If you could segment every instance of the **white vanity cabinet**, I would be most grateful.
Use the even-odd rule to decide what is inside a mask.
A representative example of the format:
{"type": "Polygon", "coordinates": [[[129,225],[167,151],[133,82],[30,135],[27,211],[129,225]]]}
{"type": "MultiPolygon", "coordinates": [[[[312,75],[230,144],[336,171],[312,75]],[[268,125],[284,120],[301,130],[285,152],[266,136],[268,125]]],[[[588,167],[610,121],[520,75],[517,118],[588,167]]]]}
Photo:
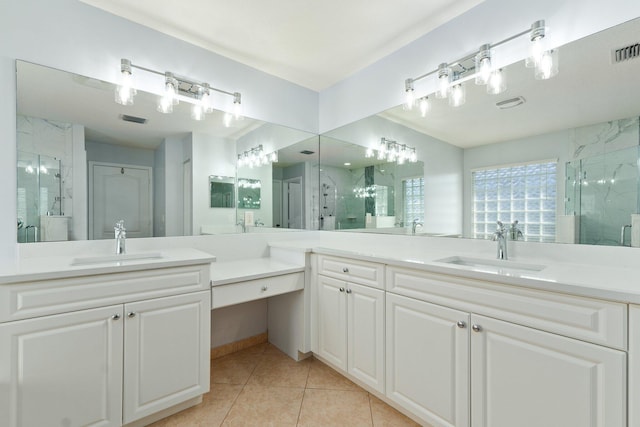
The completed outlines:
{"type": "Polygon", "coordinates": [[[366,263],[332,257],[319,256],[317,260],[319,271],[316,282],[317,294],[317,329],[318,345],[317,354],[326,361],[348,373],[374,390],[384,393],[384,312],[383,267],[372,263],[366,263]],[[356,283],[361,280],[367,285],[356,283]]]}
{"type": "Polygon", "coordinates": [[[203,264],[17,283],[0,286],[7,308],[0,322],[0,425],[10,427],[39,427],[49,425],[80,426],[99,426],[144,425],[150,423],[154,414],[174,409],[193,399],[193,403],[209,390],[210,314],[209,264],[203,264]],[[71,303],[77,310],[59,310],[71,303]],[[24,319],[7,321],[7,317],[20,317],[24,319]],[[29,317],[30,313],[47,314],[29,317]]]}
{"type": "Polygon", "coordinates": [[[624,351],[545,331],[550,330],[575,331],[582,336],[591,336],[593,340],[607,343],[627,345],[618,339],[626,335],[626,306],[622,304],[511,287],[456,277],[387,266],[387,289],[406,295],[387,294],[387,396],[435,427],[453,426],[492,427],[585,426],[626,427],[626,377],[627,355],[624,351]]]}
{"type": "Polygon", "coordinates": [[[79,426],[120,426],[122,419],[123,345],[124,330],[122,326],[124,307],[119,305],[0,324],[0,425],[10,427],[22,427],[56,425],[79,426]]]}

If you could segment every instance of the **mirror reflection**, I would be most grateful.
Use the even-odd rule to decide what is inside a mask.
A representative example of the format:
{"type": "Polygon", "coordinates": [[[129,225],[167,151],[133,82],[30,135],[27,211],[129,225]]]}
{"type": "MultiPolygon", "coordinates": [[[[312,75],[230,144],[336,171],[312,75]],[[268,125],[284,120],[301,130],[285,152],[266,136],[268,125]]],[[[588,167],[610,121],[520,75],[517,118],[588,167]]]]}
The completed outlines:
{"type": "MultiPolygon", "coordinates": [[[[17,75],[18,222],[17,241],[23,242],[112,238],[115,221],[124,220],[128,237],[146,237],[227,233],[251,231],[237,226],[237,177],[259,179],[262,184],[258,210],[273,211],[271,165],[265,177],[241,173],[237,169],[238,155],[250,144],[260,144],[273,153],[285,152],[281,158],[287,162],[286,149],[309,139],[315,141],[317,154],[317,135],[253,119],[225,121],[225,113],[217,110],[200,121],[191,119],[191,103],[181,101],[169,115],[156,111],[157,95],[138,91],[134,105],[123,106],[114,102],[114,84],[21,61],[16,61],[17,75]],[[233,177],[233,182],[215,182],[208,177],[233,177]],[[52,158],[58,165],[49,164],[52,158]]],[[[265,227],[272,227],[271,214],[260,216],[265,227]]]]}
{"type": "Polygon", "coordinates": [[[235,177],[211,176],[209,177],[210,195],[210,208],[231,208],[235,207],[235,177]]]}
{"type": "MultiPolygon", "coordinates": [[[[426,233],[489,239],[496,230],[498,220],[509,226],[515,223],[525,241],[633,246],[640,246],[639,148],[640,142],[640,85],[637,78],[640,72],[640,58],[621,59],[616,50],[637,44],[640,18],[559,47],[559,74],[548,80],[535,80],[523,61],[502,68],[508,89],[499,95],[488,95],[484,86],[475,85],[473,80],[465,81],[466,103],[454,108],[445,100],[430,96],[430,110],[424,113],[418,107],[408,110],[400,106],[322,135],[322,141],[332,139],[371,148],[379,136],[386,134],[397,137],[411,135],[424,163],[424,228],[426,233]]],[[[360,223],[357,228],[368,230],[360,223]]]]}

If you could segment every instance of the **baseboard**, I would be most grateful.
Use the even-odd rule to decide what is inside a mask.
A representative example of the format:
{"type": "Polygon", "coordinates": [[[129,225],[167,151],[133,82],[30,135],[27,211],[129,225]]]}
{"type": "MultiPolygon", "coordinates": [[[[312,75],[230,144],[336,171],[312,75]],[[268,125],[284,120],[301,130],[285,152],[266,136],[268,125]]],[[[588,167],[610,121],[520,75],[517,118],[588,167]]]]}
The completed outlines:
{"type": "Polygon", "coordinates": [[[210,354],[210,358],[214,359],[248,348],[258,344],[264,343],[268,342],[268,332],[260,334],[237,341],[213,348],[211,349],[210,354]]]}

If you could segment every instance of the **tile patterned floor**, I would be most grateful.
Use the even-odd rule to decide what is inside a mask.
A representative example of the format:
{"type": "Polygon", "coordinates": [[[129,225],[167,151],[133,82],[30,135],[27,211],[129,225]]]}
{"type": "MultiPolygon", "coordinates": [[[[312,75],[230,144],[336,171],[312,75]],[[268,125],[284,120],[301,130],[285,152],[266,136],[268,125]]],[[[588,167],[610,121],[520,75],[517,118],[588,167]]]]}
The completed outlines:
{"type": "Polygon", "coordinates": [[[418,425],[323,363],[312,358],[297,363],[269,344],[262,344],[213,360],[211,367],[211,392],[204,395],[203,403],[150,425],[154,427],[227,426],[265,426],[284,427],[288,426],[321,427],[339,426],[398,427],[418,425]]]}

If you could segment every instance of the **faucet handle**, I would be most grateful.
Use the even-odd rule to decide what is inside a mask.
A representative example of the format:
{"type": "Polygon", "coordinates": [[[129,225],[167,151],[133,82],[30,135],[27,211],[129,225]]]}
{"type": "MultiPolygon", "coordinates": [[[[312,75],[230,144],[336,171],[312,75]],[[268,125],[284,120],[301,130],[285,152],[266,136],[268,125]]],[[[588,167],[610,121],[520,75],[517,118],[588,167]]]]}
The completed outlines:
{"type": "Polygon", "coordinates": [[[124,220],[121,219],[116,222],[114,228],[117,230],[124,231],[125,229],[124,224],[124,220]]]}

